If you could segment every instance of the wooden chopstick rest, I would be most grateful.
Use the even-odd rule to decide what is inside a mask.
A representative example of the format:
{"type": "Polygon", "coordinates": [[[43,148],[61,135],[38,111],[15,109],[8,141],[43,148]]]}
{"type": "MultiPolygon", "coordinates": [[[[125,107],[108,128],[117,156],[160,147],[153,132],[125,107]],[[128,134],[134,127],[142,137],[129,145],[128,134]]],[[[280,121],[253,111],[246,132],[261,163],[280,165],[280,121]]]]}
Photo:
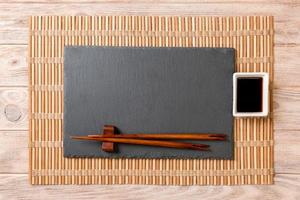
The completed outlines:
{"type": "MultiPolygon", "coordinates": [[[[103,129],[103,136],[109,137],[113,137],[115,133],[115,127],[113,126],[105,125],[103,129]]],[[[103,151],[109,152],[113,152],[115,148],[113,142],[108,142],[109,141],[105,142],[102,142],[102,146],[101,147],[103,151]]]]}
{"type": "Polygon", "coordinates": [[[226,140],[226,134],[207,134],[203,133],[199,134],[190,134],[186,133],[178,134],[167,133],[157,134],[116,134],[117,128],[111,125],[105,125],[103,130],[103,134],[83,136],[71,136],[72,139],[91,140],[98,141],[102,141],[102,150],[108,152],[114,152],[115,148],[114,143],[122,143],[142,145],[155,146],[174,148],[186,149],[203,150],[208,150],[209,145],[201,144],[196,144],[180,142],[168,141],[165,140],[207,140],[222,141],[226,140]]]}

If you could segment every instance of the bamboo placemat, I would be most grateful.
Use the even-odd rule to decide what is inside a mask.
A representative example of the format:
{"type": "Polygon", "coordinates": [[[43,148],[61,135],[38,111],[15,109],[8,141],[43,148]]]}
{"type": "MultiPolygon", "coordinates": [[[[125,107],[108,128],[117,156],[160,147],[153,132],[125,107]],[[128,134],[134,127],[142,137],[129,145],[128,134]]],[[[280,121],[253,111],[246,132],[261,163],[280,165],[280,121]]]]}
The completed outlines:
{"type": "Polygon", "coordinates": [[[30,165],[30,183],[35,184],[148,184],[171,185],[226,185],[249,184],[272,184],[274,172],[274,144],[272,110],[272,104],[270,118],[254,118],[234,119],[235,153],[234,160],[190,159],[116,159],[82,158],[63,158],[63,128],[63,53],[65,45],[128,46],[181,47],[233,47],[237,50],[236,71],[249,72],[270,72],[271,97],[272,96],[274,52],[273,46],[274,34],[274,23],[273,17],[267,16],[245,17],[163,17],[141,16],[35,16],[30,18],[29,57],[30,110],[30,136],[29,143],[30,165]]]}

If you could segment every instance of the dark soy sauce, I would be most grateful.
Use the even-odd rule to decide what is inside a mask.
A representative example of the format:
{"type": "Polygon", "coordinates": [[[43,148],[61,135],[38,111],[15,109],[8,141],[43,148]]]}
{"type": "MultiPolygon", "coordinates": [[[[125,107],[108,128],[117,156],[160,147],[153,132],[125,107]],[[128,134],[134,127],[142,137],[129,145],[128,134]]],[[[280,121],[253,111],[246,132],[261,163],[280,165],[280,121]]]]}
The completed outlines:
{"type": "Polygon", "coordinates": [[[237,112],[262,112],[263,92],[263,79],[258,77],[259,78],[250,78],[247,77],[243,78],[238,78],[237,81],[237,112]]]}

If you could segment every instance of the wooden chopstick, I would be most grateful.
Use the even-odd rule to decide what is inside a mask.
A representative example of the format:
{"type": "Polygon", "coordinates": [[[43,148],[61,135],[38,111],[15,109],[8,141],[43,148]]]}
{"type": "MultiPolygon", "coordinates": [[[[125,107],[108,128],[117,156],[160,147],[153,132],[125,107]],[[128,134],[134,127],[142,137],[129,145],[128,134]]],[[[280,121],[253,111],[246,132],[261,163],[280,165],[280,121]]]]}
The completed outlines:
{"type": "Polygon", "coordinates": [[[193,134],[182,133],[178,134],[168,133],[163,133],[161,134],[125,134],[105,135],[101,134],[97,135],[88,135],[89,137],[98,138],[118,138],[137,139],[148,139],[169,140],[167,139],[176,140],[213,140],[222,141],[226,140],[226,135],[224,134],[203,134],[205,133],[193,134]]]}
{"type": "Polygon", "coordinates": [[[203,144],[196,144],[180,142],[167,141],[151,140],[134,139],[126,138],[103,137],[99,137],[79,136],[71,136],[72,139],[86,140],[97,141],[105,142],[122,143],[139,145],[154,146],[164,147],[182,149],[188,149],[204,151],[208,151],[209,149],[208,150],[209,145],[203,144]]]}

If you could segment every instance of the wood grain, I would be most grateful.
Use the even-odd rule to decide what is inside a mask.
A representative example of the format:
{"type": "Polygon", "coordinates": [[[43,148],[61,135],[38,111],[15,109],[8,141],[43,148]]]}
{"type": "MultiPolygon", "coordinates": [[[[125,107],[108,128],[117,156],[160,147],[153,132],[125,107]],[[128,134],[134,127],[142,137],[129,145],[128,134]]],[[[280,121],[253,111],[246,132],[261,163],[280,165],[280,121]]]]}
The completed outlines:
{"type": "Polygon", "coordinates": [[[24,174],[28,172],[28,132],[26,131],[0,131],[0,165],[0,174],[9,173],[22,173],[24,174]]]}
{"type": "MultiPolygon", "coordinates": [[[[276,4],[291,3],[295,3],[295,0],[268,0],[270,1],[262,0],[228,0],[224,1],[220,0],[206,0],[202,1],[196,0],[156,0],[152,1],[146,0],[82,0],[79,2],[84,3],[104,3],[102,2],[109,3],[147,3],[151,2],[168,3],[203,3],[207,2],[214,3],[225,3],[223,2],[230,3],[266,3],[271,4],[269,3],[276,4]]],[[[0,0],[0,3],[61,3],[61,4],[78,2],[78,0],[0,0]]]]}
{"type": "MultiPolygon", "coordinates": [[[[119,186],[59,186],[33,187],[28,185],[28,174],[10,174],[14,173],[27,173],[28,161],[27,156],[22,156],[22,152],[27,151],[27,131],[1,131],[0,138],[0,199],[60,199],[65,198],[80,199],[85,198],[94,199],[98,198],[123,199],[150,199],[181,198],[198,199],[202,198],[212,199],[299,199],[300,166],[299,161],[299,127],[297,118],[299,111],[299,98],[300,76],[299,59],[300,23],[299,2],[294,0],[224,0],[214,0],[207,3],[200,3],[196,0],[170,0],[150,1],[150,4],[142,3],[134,5],[130,0],[99,0],[105,3],[95,4],[96,0],[83,0],[84,4],[77,4],[78,0],[56,0],[52,1],[46,0],[0,0],[0,44],[8,44],[4,47],[0,45],[0,87],[5,85],[4,90],[9,90],[11,86],[24,85],[27,78],[21,68],[26,69],[26,64],[23,56],[27,46],[23,46],[24,52],[16,50],[16,54],[9,52],[16,48],[15,44],[28,44],[28,31],[27,16],[41,14],[39,15],[60,14],[66,15],[83,14],[97,15],[104,14],[137,14],[144,15],[159,14],[178,15],[182,14],[191,15],[234,15],[239,14],[246,15],[261,14],[275,16],[275,27],[276,31],[275,38],[275,87],[280,90],[275,90],[274,98],[275,102],[275,149],[275,173],[289,173],[287,174],[276,174],[275,179],[275,185],[271,186],[216,187],[212,186],[204,187],[119,186]],[[13,141],[21,147],[14,149],[13,141]],[[155,2],[164,2],[156,5],[155,2]]],[[[4,95],[0,95],[0,129],[20,129],[20,123],[7,123],[3,113],[3,103],[8,101],[3,99],[4,95]]],[[[26,101],[17,103],[19,107],[27,109],[26,101]]],[[[27,90],[22,87],[12,89],[27,90]]],[[[27,125],[22,128],[27,129],[27,125]]]]}
{"type": "Polygon", "coordinates": [[[0,75],[1,73],[0,80],[0,85],[3,86],[28,86],[28,69],[26,61],[27,55],[27,45],[0,45],[0,75]]]}
{"type": "Polygon", "coordinates": [[[275,131],[275,172],[278,173],[287,173],[291,174],[292,173],[299,174],[300,170],[300,154],[299,150],[300,142],[300,131],[295,131],[277,130],[279,131],[275,131]]]}
{"type": "Polygon", "coordinates": [[[299,20],[300,16],[296,14],[300,8],[300,4],[294,3],[277,4],[255,3],[228,3],[191,3],[187,4],[183,3],[174,3],[170,4],[166,3],[136,3],[132,4],[128,3],[97,3],[99,4],[87,3],[82,4],[76,3],[62,4],[60,3],[34,4],[21,3],[17,6],[13,4],[9,4],[5,3],[1,4],[2,10],[0,13],[0,17],[4,23],[0,23],[0,44],[27,44],[28,36],[28,16],[33,15],[175,15],[212,15],[216,16],[251,15],[271,15],[275,16],[275,25],[276,29],[275,45],[291,45],[300,44],[300,38],[298,32],[300,28],[299,20]]]}
{"type": "Polygon", "coordinates": [[[205,199],[209,200],[216,199],[239,199],[243,200],[256,199],[263,199],[282,200],[280,199],[296,200],[300,198],[300,194],[299,190],[300,184],[300,175],[279,174],[276,178],[276,185],[270,186],[263,185],[259,186],[255,186],[251,185],[230,187],[226,186],[193,186],[187,187],[181,186],[174,186],[170,187],[166,186],[145,186],[125,185],[103,186],[96,185],[82,186],[70,186],[66,185],[62,186],[30,186],[28,183],[28,179],[27,175],[17,174],[0,175],[0,198],[3,199],[48,199],[110,199],[131,200],[138,199],[154,199],[158,200],[163,199],[187,199],[192,200],[205,199]]]}
{"type": "Polygon", "coordinates": [[[27,119],[28,113],[28,89],[26,88],[14,87],[0,87],[0,130],[28,130],[28,117],[27,119]]]}
{"type": "Polygon", "coordinates": [[[290,46],[286,45],[283,46],[275,46],[275,66],[274,71],[275,69],[275,74],[274,87],[282,89],[288,87],[296,87],[300,86],[300,81],[299,58],[298,58],[300,54],[300,45],[290,46]]]}
{"type": "Polygon", "coordinates": [[[273,101],[274,109],[274,129],[277,130],[300,130],[300,87],[290,87],[292,88],[276,89],[274,91],[274,103],[273,101]]]}

